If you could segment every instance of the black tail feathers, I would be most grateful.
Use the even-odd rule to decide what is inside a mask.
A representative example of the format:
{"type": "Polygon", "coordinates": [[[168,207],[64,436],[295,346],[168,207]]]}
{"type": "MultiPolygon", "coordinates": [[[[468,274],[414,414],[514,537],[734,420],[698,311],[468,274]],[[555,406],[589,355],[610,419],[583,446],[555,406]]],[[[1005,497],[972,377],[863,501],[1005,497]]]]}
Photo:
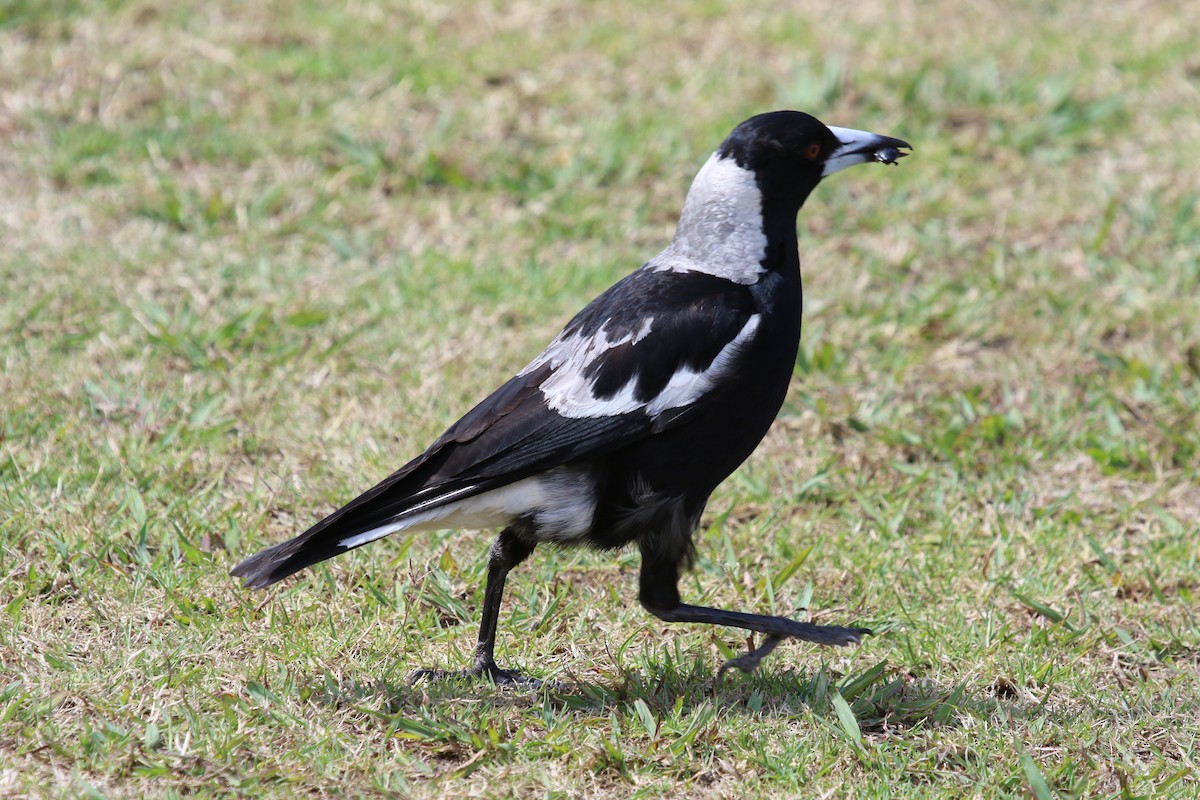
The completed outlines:
{"type": "Polygon", "coordinates": [[[231,570],[232,575],[243,579],[247,588],[265,588],[307,567],[346,552],[348,548],[340,545],[331,537],[315,536],[309,537],[303,536],[271,546],[245,559],[231,570]]]}

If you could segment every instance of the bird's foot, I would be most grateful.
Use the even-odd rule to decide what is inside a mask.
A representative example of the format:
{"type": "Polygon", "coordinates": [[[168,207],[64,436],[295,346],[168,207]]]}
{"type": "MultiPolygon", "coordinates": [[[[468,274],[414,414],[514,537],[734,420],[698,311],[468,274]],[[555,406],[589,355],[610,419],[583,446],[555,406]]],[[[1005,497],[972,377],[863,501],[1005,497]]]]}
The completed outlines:
{"type": "Polygon", "coordinates": [[[872,634],[871,629],[854,627],[814,625],[810,623],[800,623],[784,618],[777,618],[787,625],[785,629],[772,631],[760,646],[740,656],[727,660],[718,671],[714,682],[719,683],[726,671],[736,668],[747,674],[754,671],[765,657],[771,653],[785,638],[798,638],[827,645],[840,646],[859,643],[864,635],[872,634]],[[800,635],[792,632],[799,630],[800,635]]]}
{"type": "Polygon", "coordinates": [[[494,663],[484,663],[467,670],[418,669],[409,674],[408,683],[413,685],[421,681],[437,682],[472,681],[486,680],[497,686],[513,686],[523,688],[537,689],[547,686],[554,688],[560,686],[555,682],[547,683],[539,679],[513,671],[501,669],[494,663]]]}
{"type": "Polygon", "coordinates": [[[737,657],[727,660],[718,671],[715,680],[719,683],[726,671],[735,668],[745,673],[749,673],[756,669],[763,658],[772,652],[785,637],[778,635],[771,635],[757,648],[737,657]]]}
{"type": "Polygon", "coordinates": [[[793,638],[830,646],[845,646],[861,643],[863,636],[872,635],[873,631],[867,628],[830,625],[821,625],[799,622],[785,618],[777,618],[781,626],[773,630],[763,630],[772,637],[793,638]]]}

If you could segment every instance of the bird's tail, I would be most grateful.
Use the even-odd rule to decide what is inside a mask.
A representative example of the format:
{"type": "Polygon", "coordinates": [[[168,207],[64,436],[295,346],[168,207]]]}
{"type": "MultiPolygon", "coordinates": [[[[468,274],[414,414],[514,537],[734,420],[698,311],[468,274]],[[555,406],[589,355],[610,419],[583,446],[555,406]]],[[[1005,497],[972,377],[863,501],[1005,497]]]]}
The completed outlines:
{"type": "Polygon", "coordinates": [[[444,527],[440,524],[457,500],[477,494],[491,487],[485,481],[427,486],[414,492],[403,478],[412,477],[402,470],[294,538],[267,548],[243,560],[230,571],[232,575],[243,579],[247,588],[265,588],[305,568],[396,532],[444,527]]]}
{"type": "Polygon", "coordinates": [[[304,568],[337,555],[349,549],[339,545],[332,537],[307,537],[302,535],[293,539],[269,547],[243,560],[231,570],[231,575],[242,578],[248,588],[264,588],[285,578],[304,568]]]}

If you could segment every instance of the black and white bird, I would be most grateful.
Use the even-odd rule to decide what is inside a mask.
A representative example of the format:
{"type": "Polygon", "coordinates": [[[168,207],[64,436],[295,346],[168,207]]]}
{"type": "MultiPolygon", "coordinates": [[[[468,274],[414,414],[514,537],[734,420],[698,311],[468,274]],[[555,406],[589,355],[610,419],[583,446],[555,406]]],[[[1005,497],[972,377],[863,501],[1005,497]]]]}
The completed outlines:
{"type": "Polygon", "coordinates": [[[636,543],[642,555],[638,600],[661,621],[719,624],[766,634],[762,646],[724,665],[749,671],[785,637],[828,645],[855,644],[868,629],[821,625],[682,603],[677,582],[694,555],[693,535],[710,494],[759,445],[781,406],[793,372],[801,328],[801,281],[796,223],[798,211],[820,180],[849,166],[870,162],[895,163],[911,146],[901,139],[827,125],[800,111],[779,111],[753,117],[737,126],[702,168],[690,187],[673,241],[661,253],[593,300],[521,371],[465,415],[415,459],[302,534],[245,559],[231,571],[253,588],[267,587],[301,569],[395,533],[454,528],[502,528],[490,549],[481,625],[471,674],[504,683],[528,680],[496,666],[493,652],[505,577],[541,543],[613,549],[636,543]]]}

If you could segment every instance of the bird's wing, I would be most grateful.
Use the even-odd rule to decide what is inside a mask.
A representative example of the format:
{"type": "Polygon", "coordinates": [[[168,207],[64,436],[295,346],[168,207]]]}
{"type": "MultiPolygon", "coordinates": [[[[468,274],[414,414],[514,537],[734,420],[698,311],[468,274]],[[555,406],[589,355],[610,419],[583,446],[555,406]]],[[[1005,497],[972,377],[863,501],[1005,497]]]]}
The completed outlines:
{"type": "Polygon", "coordinates": [[[374,537],[359,535],[383,528],[402,516],[446,505],[562,465],[592,461],[676,423],[731,369],[744,343],[754,334],[759,317],[748,288],[712,276],[638,270],[609,289],[575,317],[541,355],[452,426],[421,455],[295,539],[247,559],[233,571],[252,585],[267,585],[303,567],[345,551],[347,540],[364,543],[374,537]]]}
{"type": "Polygon", "coordinates": [[[363,523],[377,523],[418,504],[425,509],[443,496],[456,500],[557,466],[592,460],[678,422],[681,410],[696,402],[730,369],[743,344],[753,335],[759,318],[748,288],[706,275],[649,272],[641,269],[613,286],[577,315],[537,358],[448,429],[424,453],[348,505],[343,511],[372,506],[363,523]]]}

